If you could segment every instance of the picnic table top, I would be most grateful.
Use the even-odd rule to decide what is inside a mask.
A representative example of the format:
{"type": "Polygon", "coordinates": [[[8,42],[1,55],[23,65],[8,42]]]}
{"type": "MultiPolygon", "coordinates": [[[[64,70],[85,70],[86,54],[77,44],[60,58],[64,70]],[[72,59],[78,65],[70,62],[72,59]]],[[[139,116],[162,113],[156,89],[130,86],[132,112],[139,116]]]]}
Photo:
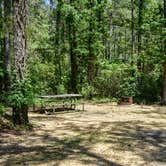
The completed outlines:
{"type": "Polygon", "coordinates": [[[80,98],[83,96],[80,94],[62,94],[60,95],[49,95],[43,96],[39,96],[39,98],[48,99],[55,99],[68,98],[80,98]]]}

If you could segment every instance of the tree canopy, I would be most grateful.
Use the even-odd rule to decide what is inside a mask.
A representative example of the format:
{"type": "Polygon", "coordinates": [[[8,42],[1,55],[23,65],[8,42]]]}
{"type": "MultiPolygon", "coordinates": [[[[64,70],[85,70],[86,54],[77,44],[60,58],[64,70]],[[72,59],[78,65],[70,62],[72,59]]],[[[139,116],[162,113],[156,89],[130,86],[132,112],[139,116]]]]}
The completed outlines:
{"type": "MultiPolygon", "coordinates": [[[[1,103],[13,107],[15,116],[18,110],[23,110],[22,115],[25,121],[28,106],[32,104],[34,96],[38,95],[72,93],[81,93],[87,98],[103,98],[118,99],[124,96],[133,96],[136,103],[152,103],[156,102],[166,104],[166,26],[166,0],[76,0],[33,0],[29,1],[25,0],[0,0],[0,96],[1,103]]],[[[20,121],[14,120],[18,123],[23,123],[20,116],[20,121]]]]}

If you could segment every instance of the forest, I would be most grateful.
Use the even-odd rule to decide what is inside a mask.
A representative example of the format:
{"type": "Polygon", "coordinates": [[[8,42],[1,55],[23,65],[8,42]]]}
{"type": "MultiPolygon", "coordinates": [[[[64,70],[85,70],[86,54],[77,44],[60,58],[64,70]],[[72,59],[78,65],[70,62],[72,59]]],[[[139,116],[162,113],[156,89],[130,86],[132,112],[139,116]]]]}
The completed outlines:
{"type": "Polygon", "coordinates": [[[104,166],[161,166],[166,165],[166,0],[0,0],[0,166],[104,166]]]}
{"type": "Polygon", "coordinates": [[[13,115],[16,123],[21,123],[23,116],[24,122],[28,121],[27,116],[28,107],[31,106],[34,101],[35,96],[39,95],[75,93],[82,94],[87,100],[97,99],[108,99],[111,101],[117,101],[123,96],[134,96],[134,103],[141,103],[148,104],[157,103],[166,104],[166,19],[166,0],[61,0],[33,0],[29,1],[25,0],[0,0],[0,103],[1,115],[5,107],[9,107],[13,108],[13,115]]]}

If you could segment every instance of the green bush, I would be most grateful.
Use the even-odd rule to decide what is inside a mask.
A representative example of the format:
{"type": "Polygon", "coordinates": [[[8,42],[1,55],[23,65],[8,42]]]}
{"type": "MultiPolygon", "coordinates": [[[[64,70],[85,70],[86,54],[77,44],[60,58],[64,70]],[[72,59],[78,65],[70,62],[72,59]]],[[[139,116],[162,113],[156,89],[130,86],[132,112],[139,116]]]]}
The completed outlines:
{"type": "Polygon", "coordinates": [[[14,83],[13,83],[11,92],[9,96],[8,97],[8,101],[10,106],[13,107],[20,107],[24,105],[27,105],[28,106],[33,104],[34,100],[33,88],[30,82],[31,81],[25,80],[23,81],[17,81],[14,83]]]}
{"type": "Polygon", "coordinates": [[[156,75],[155,73],[151,74],[150,73],[148,74],[142,73],[138,75],[137,89],[136,100],[139,104],[140,103],[142,102],[147,104],[157,102],[155,101],[160,101],[160,99],[162,83],[160,79],[161,79],[160,75],[156,75]]]}
{"type": "Polygon", "coordinates": [[[64,85],[60,84],[61,85],[57,86],[57,94],[63,94],[67,93],[66,89],[65,89],[64,85]]]}
{"type": "Polygon", "coordinates": [[[94,83],[98,96],[102,97],[117,98],[121,97],[122,96],[133,96],[135,95],[136,87],[136,68],[133,66],[128,65],[130,64],[117,64],[113,63],[115,64],[104,64],[99,74],[94,83]]]}
{"type": "Polygon", "coordinates": [[[91,85],[86,84],[82,87],[82,91],[81,92],[84,97],[87,98],[91,99],[92,97],[96,96],[97,93],[95,87],[91,85]]]}

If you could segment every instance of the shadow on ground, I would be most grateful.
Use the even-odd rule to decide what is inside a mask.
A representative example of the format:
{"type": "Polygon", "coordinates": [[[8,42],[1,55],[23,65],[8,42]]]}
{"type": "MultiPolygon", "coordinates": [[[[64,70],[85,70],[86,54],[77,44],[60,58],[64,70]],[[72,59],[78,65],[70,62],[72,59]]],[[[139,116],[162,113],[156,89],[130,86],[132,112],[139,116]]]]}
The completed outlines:
{"type": "MultiPolygon", "coordinates": [[[[1,164],[10,165],[25,165],[30,163],[35,165],[39,164],[43,164],[52,161],[57,165],[61,162],[65,160],[76,160],[80,163],[85,165],[88,164],[92,164],[100,166],[118,166],[123,165],[118,163],[113,159],[104,154],[95,152],[92,150],[94,146],[101,143],[106,146],[108,146],[107,151],[114,150],[116,153],[124,151],[129,151],[141,157],[144,161],[149,162],[154,161],[164,163],[166,162],[166,130],[160,128],[165,127],[163,123],[157,122],[147,122],[139,120],[117,122],[100,122],[99,125],[93,124],[81,125],[81,123],[78,124],[73,120],[73,122],[71,118],[70,122],[64,123],[59,129],[66,131],[70,131],[77,134],[66,136],[62,138],[52,135],[52,132],[56,132],[54,130],[50,131],[45,130],[42,134],[31,133],[31,137],[33,134],[33,140],[27,137],[27,142],[29,142],[25,147],[19,143],[7,145],[1,144],[0,147],[0,156],[2,157],[6,156],[7,159],[1,164]],[[35,139],[40,139],[44,145],[37,145],[32,147],[30,143],[35,139]]],[[[59,119],[60,121],[63,119],[59,119]]]]}

